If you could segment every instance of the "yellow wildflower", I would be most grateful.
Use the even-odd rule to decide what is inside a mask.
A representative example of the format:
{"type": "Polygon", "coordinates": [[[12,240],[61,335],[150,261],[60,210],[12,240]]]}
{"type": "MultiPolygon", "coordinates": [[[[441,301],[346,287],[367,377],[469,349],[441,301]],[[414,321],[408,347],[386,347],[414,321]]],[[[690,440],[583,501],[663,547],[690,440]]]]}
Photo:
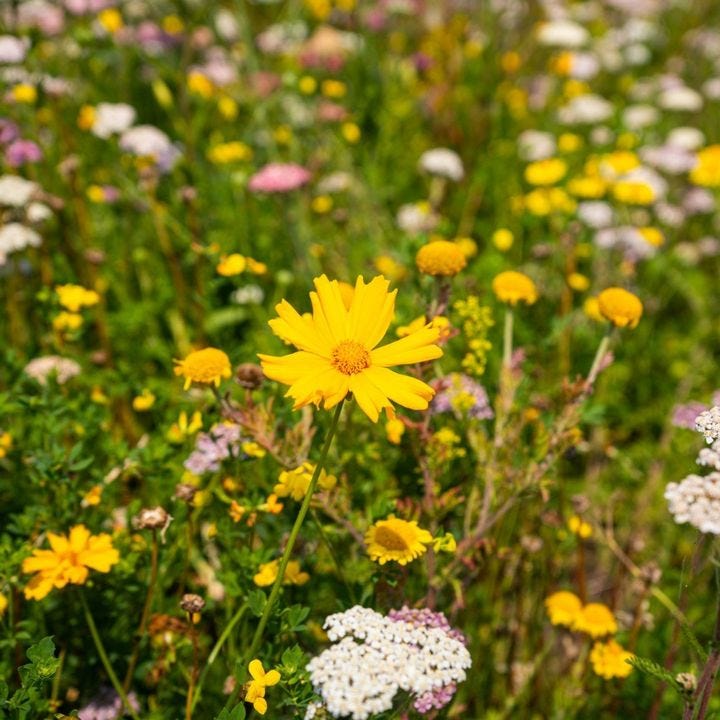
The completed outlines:
{"type": "Polygon", "coordinates": [[[690,180],[695,184],[706,187],[716,187],[720,186],[720,144],[715,144],[702,149],[697,154],[697,163],[691,170],[689,174],[690,180]]]}
{"type": "Polygon", "coordinates": [[[564,177],[567,171],[567,165],[565,161],[559,158],[547,158],[529,164],[525,169],[524,175],[525,179],[529,184],[543,186],[552,185],[556,183],[564,177]]]}
{"type": "MultiPolygon", "coordinates": [[[[253,580],[258,587],[265,587],[273,584],[275,581],[279,572],[280,560],[274,560],[267,563],[261,564],[257,573],[254,575],[253,580]]],[[[304,585],[309,579],[309,574],[300,570],[300,565],[298,561],[294,560],[290,560],[287,565],[283,581],[284,584],[304,585]]]]}
{"type": "Polygon", "coordinates": [[[515,306],[520,300],[529,305],[535,303],[538,297],[537,289],[534,282],[525,274],[515,271],[506,271],[499,274],[493,279],[492,286],[493,291],[499,300],[515,306]]]}
{"type": "Polygon", "coordinates": [[[103,488],[103,485],[95,485],[86,493],[84,495],[81,502],[82,507],[88,507],[100,505],[103,488]]]}
{"type": "Polygon", "coordinates": [[[207,156],[210,161],[215,164],[226,164],[251,160],[253,154],[251,147],[240,141],[229,142],[217,144],[208,149],[207,156]]]}
{"type": "Polygon", "coordinates": [[[259,505],[258,509],[264,512],[267,512],[271,514],[279,514],[283,510],[284,504],[279,502],[278,501],[278,496],[274,493],[269,495],[265,503],[259,505]]]}
{"type": "Polygon", "coordinates": [[[144,412],[152,408],[156,400],[156,396],[148,389],[144,388],[141,393],[141,394],[133,398],[132,405],[134,410],[138,412],[144,412]]]}
{"type": "Polygon", "coordinates": [[[493,232],[491,239],[492,242],[495,247],[502,252],[505,252],[512,247],[514,240],[514,236],[512,232],[505,228],[499,228],[493,232]]]}
{"type": "Polygon", "coordinates": [[[552,594],[546,598],[544,603],[552,624],[570,627],[574,626],[582,610],[582,603],[579,597],[573,593],[568,591],[559,591],[552,594]]]}
{"type": "Polygon", "coordinates": [[[247,267],[247,259],[243,256],[237,253],[232,254],[227,256],[223,256],[216,267],[216,271],[221,275],[227,277],[238,275],[245,271],[247,267]]]}
{"type": "Polygon", "coordinates": [[[202,428],[202,417],[199,411],[194,412],[190,421],[188,422],[187,412],[182,411],[179,416],[178,421],[172,425],[167,434],[167,437],[170,442],[177,444],[181,443],[187,438],[202,428]]]}
{"type": "Polygon", "coordinates": [[[104,573],[109,572],[112,566],[119,562],[119,553],[112,545],[111,537],[107,534],[93,536],[84,525],[75,525],[66,536],[48,532],[47,536],[51,550],[35,549],[32,555],[23,561],[22,568],[23,573],[37,573],[30,581],[24,590],[25,598],[39,600],[47,596],[53,588],[62,588],[69,584],[84,584],[88,577],[88,569],[93,569],[104,573]]]}
{"type": "Polygon", "coordinates": [[[347,91],[345,83],[337,80],[327,79],[322,82],[321,89],[322,94],[329,98],[338,99],[344,97],[347,91]]]}
{"type": "Polygon", "coordinates": [[[8,432],[0,432],[0,459],[5,457],[12,446],[12,435],[8,432]]]}
{"type": "MultiPolygon", "coordinates": [[[[278,482],[273,489],[275,494],[279,497],[290,497],[297,501],[302,500],[305,496],[309,487],[315,467],[313,463],[306,461],[301,465],[291,470],[285,470],[280,473],[278,482]]],[[[322,469],[317,483],[319,488],[325,490],[329,490],[333,488],[337,481],[336,477],[328,474],[322,469]]]]}
{"type": "Polygon", "coordinates": [[[76,313],[82,308],[96,305],[100,299],[98,293],[93,290],[89,290],[79,285],[71,284],[57,285],[55,289],[60,305],[72,313],[76,313]]]}
{"type": "Polygon", "coordinates": [[[326,409],[333,407],[351,392],[361,408],[372,421],[377,422],[381,409],[392,409],[392,401],[410,409],[425,410],[435,391],[422,381],[391,371],[390,366],[416,363],[436,359],[443,353],[435,343],[440,333],[435,329],[425,329],[383,347],[376,348],[393,319],[396,291],[388,292],[389,283],[384,277],[376,277],[367,285],[361,276],[357,280],[350,310],[345,307],[339,283],[324,276],[315,279],[316,292],[311,293],[313,316],[300,316],[286,300],[276,306],[279,317],[269,322],[276,335],[298,347],[300,351],[285,357],[259,355],[266,377],[290,386],[286,396],[293,398],[295,409],[311,404],[322,405],[326,409]]]}
{"type": "Polygon", "coordinates": [[[121,13],[116,8],[107,8],[99,13],[97,19],[100,24],[109,34],[113,34],[119,31],[124,25],[121,13]]]}
{"type": "Polygon", "coordinates": [[[400,444],[402,436],[405,431],[405,426],[403,422],[396,418],[392,418],[387,421],[385,428],[388,441],[393,444],[400,444]]]}
{"type": "Polygon", "coordinates": [[[461,248],[457,243],[445,240],[432,240],[420,248],[416,256],[416,264],[420,272],[434,276],[454,276],[467,265],[467,259],[461,248]]]}
{"type": "Polygon", "coordinates": [[[201,350],[192,352],[182,361],[176,360],[175,374],[185,378],[184,390],[187,390],[193,382],[204,384],[213,384],[218,388],[222,379],[229,379],[232,374],[231,364],[227,355],[222,351],[212,347],[208,347],[201,350]]]}
{"type": "Polygon", "coordinates": [[[37,91],[34,86],[26,83],[21,83],[16,85],[12,88],[11,95],[15,102],[23,104],[32,104],[36,102],[37,98],[37,91]]]}
{"type": "Polygon", "coordinates": [[[373,264],[376,270],[382,275],[392,282],[398,282],[404,279],[407,274],[407,269],[400,263],[388,255],[378,255],[375,259],[373,264]]]}
{"type": "Polygon", "coordinates": [[[643,312],[643,304],[637,296],[619,287],[613,287],[603,290],[598,296],[598,308],[602,316],[618,327],[624,327],[635,328],[638,324],[643,312]]]}
{"type": "Polygon", "coordinates": [[[620,202],[628,204],[647,205],[651,204],[655,199],[656,195],[654,189],[648,184],[643,182],[626,180],[616,182],[612,188],[613,197],[620,202]]]}
{"type": "Polygon", "coordinates": [[[574,534],[583,539],[589,538],[592,534],[592,526],[577,515],[569,517],[568,524],[568,529],[574,534]]]}
{"type": "Polygon", "coordinates": [[[625,678],[632,672],[633,666],[627,661],[634,657],[633,654],[627,651],[614,640],[612,639],[604,643],[600,642],[595,642],[590,654],[590,660],[594,672],[599,676],[607,680],[614,678],[625,678]]]}
{"type": "Polygon", "coordinates": [[[588,277],[580,273],[575,272],[569,274],[567,277],[567,282],[568,286],[577,292],[584,292],[590,287],[590,281],[588,277]]]}
{"type": "Polygon", "coordinates": [[[613,614],[607,606],[601,603],[587,603],[578,614],[573,625],[573,629],[589,634],[593,638],[600,637],[617,632],[617,623],[613,614]]]}
{"type": "Polygon", "coordinates": [[[341,125],[341,134],[346,141],[351,144],[356,144],[361,139],[361,131],[358,125],[352,122],[346,122],[341,125]]]}
{"type": "Polygon", "coordinates": [[[268,452],[257,443],[249,441],[246,441],[241,444],[242,451],[248,456],[256,458],[260,458],[264,457],[268,452]]]}
{"type": "Polygon", "coordinates": [[[370,527],[365,536],[365,542],[370,558],[382,565],[389,561],[397,562],[404,565],[422,555],[426,552],[428,544],[433,542],[432,535],[426,530],[419,527],[417,521],[406,521],[391,515],[387,519],[379,521],[370,527]]]}
{"type": "Polygon", "coordinates": [[[83,322],[83,316],[77,313],[71,313],[63,311],[53,318],[52,323],[54,330],[60,333],[74,331],[80,328],[83,322]]]}
{"type": "Polygon", "coordinates": [[[327,195],[318,195],[311,202],[311,209],[318,214],[325,214],[332,210],[333,204],[333,200],[331,196],[327,195]]]}
{"type": "Polygon", "coordinates": [[[189,91],[205,99],[209,99],[213,94],[215,90],[215,86],[209,78],[204,74],[198,71],[191,71],[187,78],[187,84],[189,91]]]}
{"type": "Polygon", "coordinates": [[[265,692],[266,688],[277,684],[280,680],[280,673],[276,670],[271,670],[266,673],[260,660],[255,658],[249,665],[249,671],[252,679],[248,685],[245,694],[245,702],[251,703],[255,711],[262,715],[266,713],[268,707],[265,698],[265,692]]]}

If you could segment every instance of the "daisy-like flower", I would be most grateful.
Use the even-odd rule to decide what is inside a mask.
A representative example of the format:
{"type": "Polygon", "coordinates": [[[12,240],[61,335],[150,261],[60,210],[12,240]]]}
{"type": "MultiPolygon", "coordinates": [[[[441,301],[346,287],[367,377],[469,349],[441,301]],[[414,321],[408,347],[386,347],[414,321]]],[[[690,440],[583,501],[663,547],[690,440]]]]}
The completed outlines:
{"type": "Polygon", "coordinates": [[[323,275],[313,281],[317,291],[310,293],[313,311],[311,316],[302,316],[285,300],[276,306],[279,317],[269,323],[276,335],[296,346],[299,351],[287,356],[259,355],[266,377],[290,386],[286,396],[294,399],[294,410],[313,403],[328,409],[336,405],[351,392],[366,415],[376,423],[383,408],[392,416],[394,402],[411,409],[424,410],[435,393],[425,382],[389,370],[392,366],[417,363],[435,359],[442,355],[442,351],[435,343],[439,336],[439,329],[426,327],[404,338],[379,348],[375,347],[384,336],[393,318],[396,291],[388,292],[389,282],[380,275],[367,284],[359,276],[349,309],[345,305],[339,283],[323,275]]]}
{"type": "Polygon", "coordinates": [[[582,603],[579,597],[573,593],[568,591],[558,591],[549,596],[545,600],[545,606],[552,624],[573,627],[582,610],[582,603]]]}
{"type": "Polygon", "coordinates": [[[417,521],[406,521],[391,515],[386,519],[377,522],[369,528],[365,536],[365,542],[371,559],[378,562],[382,565],[389,561],[395,561],[402,565],[404,565],[422,555],[426,552],[428,544],[432,543],[433,539],[430,532],[419,527],[417,521]]]}
{"type": "Polygon", "coordinates": [[[467,260],[461,246],[455,242],[440,239],[433,240],[421,247],[416,256],[416,263],[419,270],[425,274],[435,276],[454,276],[466,266],[467,260]]]}
{"type": "Polygon", "coordinates": [[[252,703],[254,710],[263,716],[267,710],[267,702],[264,697],[266,688],[277,684],[280,680],[280,673],[273,669],[265,672],[262,663],[259,659],[253,659],[249,665],[249,671],[252,679],[247,688],[245,698],[245,702],[252,703]]]}
{"type": "Polygon", "coordinates": [[[613,287],[603,290],[598,296],[598,308],[603,317],[610,321],[617,327],[624,327],[635,328],[638,324],[643,312],[643,305],[639,298],[632,293],[618,287],[613,287]]]}
{"type": "Polygon", "coordinates": [[[106,574],[119,560],[119,552],[113,547],[110,535],[104,533],[96,536],[91,535],[90,531],[82,524],[72,527],[68,536],[47,532],[47,536],[52,550],[35,549],[32,556],[23,560],[22,569],[24,573],[37,573],[26,586],[24,592],[26,598],[40,600],[47,596],[53,588],[62,588],[69,583],[82,585],[86,582],[90,568],[106,574]]]}
{"type": "Polygon", "coordinates": [[[614,678],[623,678],[628,676],[632,671],[632,666],[627,661],[634,657],[632,653],[628,652],[614,640],[610,639],[607,643],[596,642],[593,646],[590,656],[590,660],[594,672],[601,677],[607,680],[614,678]]]}
{"type": "Polygon", "coordinates": [[[227,354],[217,348],[209,347],[201,350],[192,352],[182,361],[176,361],[175,374],[185,378],[184,390],[187,390],[193,382],[208,384],[213,384],[218,388],[222,379],[229,379],[232,375],[232,368],[227,354]]]}
{"type": "Polygon", "coordinates": [[[523,273],[515,271],[505,271],[500,273],[493,279],[492,286],[493,291],[499,300],[515,306],[520,300],[529,305],[534,303],[538,297],[537,289],[533,280],[523,273]]]}
{"type": "Polygon", "coordinates": [[[573,629],[586,633],[595,638],[615,633],[617,630],[617,622],[611,610],[605,605],[601,603],[589,603],[582,608],[576,618],[573,629]]]}
{"type": "MultiPolygon", "coordinates": [[[[285,470],[280,473],[278,482],[274,488],[274,492],[277,497],[291,497],[297,501],[301,501],[305,496],[309,487],[315,468],[315,464],[306,462],[301,465],[291,470],[285,470]]],[[[325,490],[329,490],[333,488],[337,481],[335,476],[327,474],[322,468],[318,480],[318,488],[325,490]]]]}

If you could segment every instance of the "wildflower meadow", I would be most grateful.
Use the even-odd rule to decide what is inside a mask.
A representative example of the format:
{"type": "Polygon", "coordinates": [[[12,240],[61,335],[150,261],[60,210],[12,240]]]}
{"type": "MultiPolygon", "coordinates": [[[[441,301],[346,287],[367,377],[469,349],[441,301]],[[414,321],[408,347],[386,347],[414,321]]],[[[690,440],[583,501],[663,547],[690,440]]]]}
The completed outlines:
{"type": "Polygon", "coordinates": [[[720,122],[720,3],[716,0],[0,0],[0,717],[15,720],[245,720],[600,720],[616,718],[707,720],[720,717],[720,122]]]}

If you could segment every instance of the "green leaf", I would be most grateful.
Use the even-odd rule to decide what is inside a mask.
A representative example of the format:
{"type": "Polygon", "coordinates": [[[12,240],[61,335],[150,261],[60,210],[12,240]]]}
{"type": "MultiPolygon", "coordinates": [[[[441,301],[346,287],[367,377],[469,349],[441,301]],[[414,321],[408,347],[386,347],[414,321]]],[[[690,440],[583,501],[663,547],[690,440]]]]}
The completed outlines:
{"type": "Polygon", "coordinates": [[[45,637],[38,643],[30,647],[27,651],[27,656],[32,662],[19,668],[19,672],[23,687],[51,679],[55,674],[60,664],[60,660],[54,657],[55,647],[51,637],[45,637]]]}
{"type": "Polygon", "coordinates": [[[247,599],[249,608],[255,616],[260,617],[263,613],[267,600],[265,593],[260,590],[255,590],[250,592],[247,599]]]}
{"type": "Polygon", "coordinates": [[[245,705],[241,703],[237,705],[231,710],[226,709],[228,708],[223,709],[220,714],[216,716],[215,720],[244,720],[246,716],[245,705]]]}

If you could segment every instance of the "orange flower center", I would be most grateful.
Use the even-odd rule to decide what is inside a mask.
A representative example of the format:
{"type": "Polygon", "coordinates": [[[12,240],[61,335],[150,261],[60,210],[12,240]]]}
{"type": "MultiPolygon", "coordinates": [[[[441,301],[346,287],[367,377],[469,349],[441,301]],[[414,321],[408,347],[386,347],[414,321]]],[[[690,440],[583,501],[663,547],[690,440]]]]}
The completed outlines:
{"type": "Polygon", "coordinates": [[[375,531],[375,541],[387,550],[407,551],[408,545],[404,538],[394,531],[386,527],[378,527],[375,531]]]}
{"type": "Polygon", "coordinates": [[[331,364],[341,373],[347,375],[352,375],[360,373],[371,365],[371,359],[370,354],[366,348],[361,344],[352,340],[344,340],[331,352],[331,364]]]}

